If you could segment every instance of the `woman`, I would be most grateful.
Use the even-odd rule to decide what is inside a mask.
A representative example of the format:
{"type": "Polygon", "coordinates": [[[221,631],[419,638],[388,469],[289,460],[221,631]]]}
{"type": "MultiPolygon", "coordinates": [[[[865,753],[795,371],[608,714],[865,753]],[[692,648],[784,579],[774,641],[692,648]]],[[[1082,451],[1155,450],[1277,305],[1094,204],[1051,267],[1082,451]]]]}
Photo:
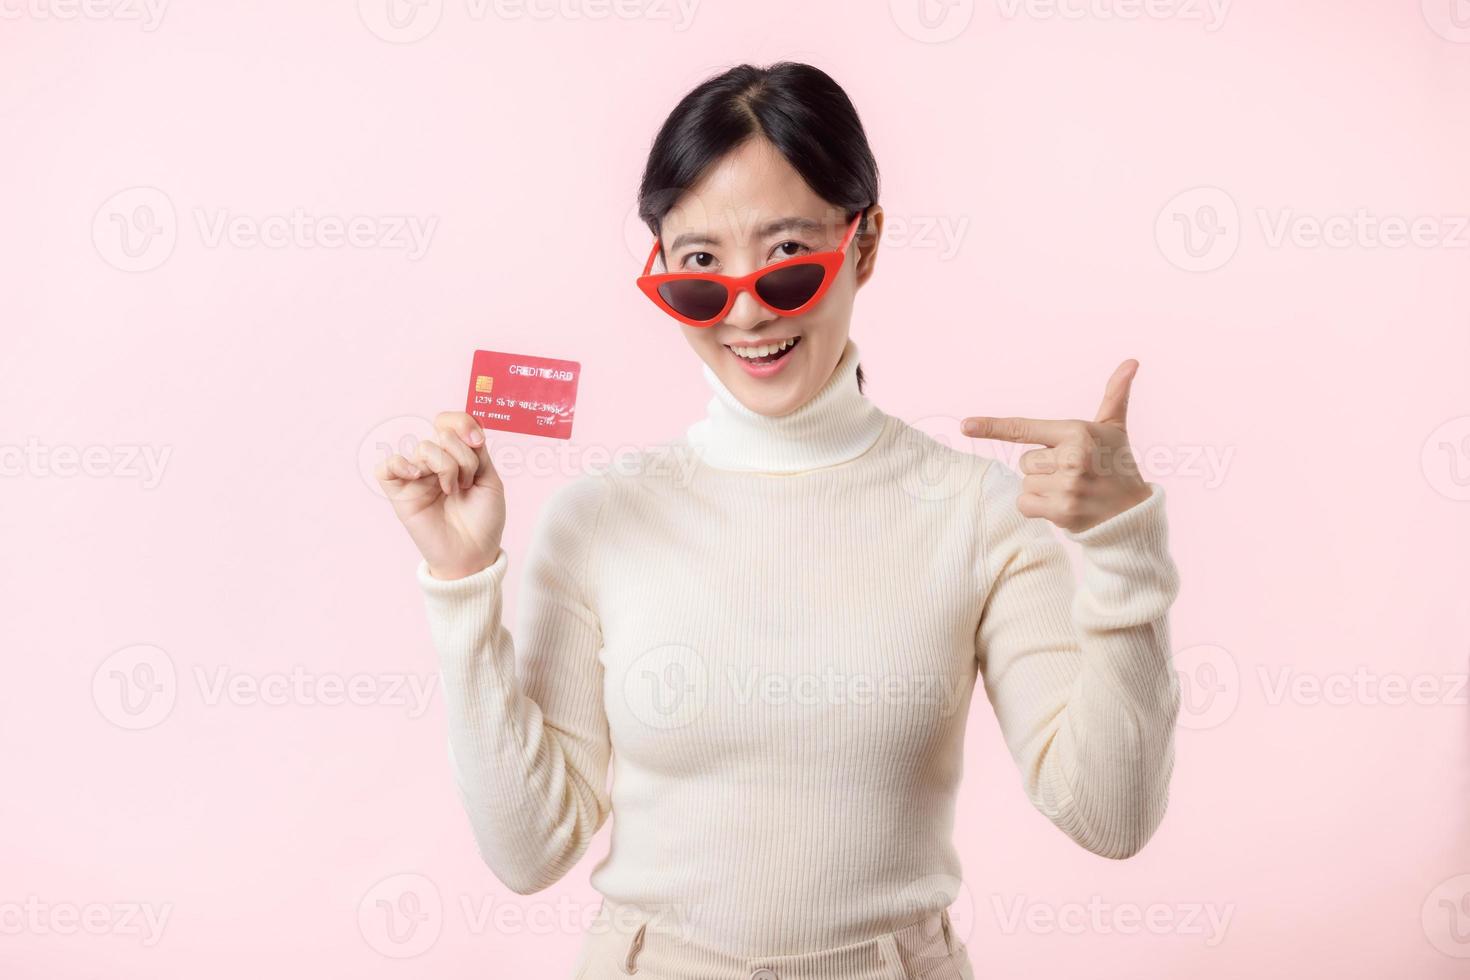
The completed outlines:
{"type": "Polygon", "coordinates": [[[868,400],[849,328],[856,290],[872,277],[883,223],[876,165],[851,102],[825,73],[787,62],[764,70],[743,65],[701,84],[675,107],[650,150],[639,209],[657,239],[640,287],[680,325],[713,391],[706,413],[673,448],[693,455],[692,466],[639,465],[581,477],[556,491],[541,516],[526,557],[516,643],[502,624],[504,494],[478,423],[460,412],[439,416],[436,439],[383,463],[378,476],[424,559],[418,570],[442,667],[453,769],[482,857],[506,887],[523,894],[548,887],[573,867],[609,814],[615,814],[610,853],[591,875],[604,900],[580,950],[579,979],[860,980],[973,976],[964,944],[947,917],[962,871],[950,837],[968,703],[980,678],[1033,805],[1081,846],[1111,859],[1132,856],[1151,837],[1165,810],[1178,702],[1166,621],[1178,580],[1167,549],[1162,489],[1141,480],[1126,450],[1125,407],[1135,361],[1119,366],[1095,421],[967,418],[967,435],[1041,444],[1019,459],[1020,476],[999,462],[946,448],[868,400]],[[1080,544],[1086,565],[1080,592],[1049,522],[1080,544]]]}

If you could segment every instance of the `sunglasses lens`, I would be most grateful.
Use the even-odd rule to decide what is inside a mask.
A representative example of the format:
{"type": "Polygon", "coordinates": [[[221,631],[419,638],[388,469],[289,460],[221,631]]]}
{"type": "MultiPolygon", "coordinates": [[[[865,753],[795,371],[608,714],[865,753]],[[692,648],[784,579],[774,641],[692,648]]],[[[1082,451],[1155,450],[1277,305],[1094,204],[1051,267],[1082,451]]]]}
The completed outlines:
{"type": "Polygon", "coordinates": [[[758,279],[755,285],[756,292],[765,303],[778,310],[794,310],[808,302],[819,290],[826,275],[824,266],[814,263],[791,266],[774,271],[758,279]]]}
{"type": "Polygon", "coordinates": [[[692,279],[670,281],[658,287],[659,294],[672,309],[693,320],[705,321],[714,319],[724,308],[728,295],[725,287],[718,283],[692,279]]]}

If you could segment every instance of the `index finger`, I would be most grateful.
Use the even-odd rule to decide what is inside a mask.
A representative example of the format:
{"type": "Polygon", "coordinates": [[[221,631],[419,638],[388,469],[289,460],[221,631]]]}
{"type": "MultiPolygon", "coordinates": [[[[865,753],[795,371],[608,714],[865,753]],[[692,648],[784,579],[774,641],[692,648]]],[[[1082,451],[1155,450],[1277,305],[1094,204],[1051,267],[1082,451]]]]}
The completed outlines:
{"type": "Polygon", "coordinates": [[[469,446],[478,447],[484,444],[484,435],[480,424],[477,419],[465,412],[442,412],[436,417],[434,425],[436,430],[454,432],[469,446]]]}
{"type": "Polygon", "coordinates": [[[980,417],[966,417],[961,423],[962,432],[971,436],[1020,443],[1055,446],[1078,435],[1079,422],[1071,420],[1048,420],[1017,417],[980,417]]]}

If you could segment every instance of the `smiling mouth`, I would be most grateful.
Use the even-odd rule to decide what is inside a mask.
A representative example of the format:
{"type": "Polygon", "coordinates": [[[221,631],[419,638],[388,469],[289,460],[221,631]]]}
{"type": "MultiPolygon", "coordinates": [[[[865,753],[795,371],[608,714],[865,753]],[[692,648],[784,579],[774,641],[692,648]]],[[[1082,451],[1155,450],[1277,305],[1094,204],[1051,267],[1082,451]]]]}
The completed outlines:
{"type": "Polygon", "coordinates": [[[753,346],[739,346],[725,345],[732,353],[751,364],[760,365],[770,364],[780,360],[787,355],[799,344],[802,337],[798,336],[769,344],[753,346]]]}

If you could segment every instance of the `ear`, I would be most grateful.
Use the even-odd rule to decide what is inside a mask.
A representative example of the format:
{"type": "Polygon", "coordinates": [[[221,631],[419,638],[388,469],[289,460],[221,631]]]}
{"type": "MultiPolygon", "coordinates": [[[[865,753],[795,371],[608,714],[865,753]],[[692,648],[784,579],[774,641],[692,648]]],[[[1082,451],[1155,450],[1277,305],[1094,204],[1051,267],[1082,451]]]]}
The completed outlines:
{"type": "Polygon", "coordinates": [[[869,207],[850,248],[857,255],[856,278],[857,287],[861,287],[871,276],[875,267],[879,244],[882,233],[884,218],[882,206],[875,204],[869,207]]]}

